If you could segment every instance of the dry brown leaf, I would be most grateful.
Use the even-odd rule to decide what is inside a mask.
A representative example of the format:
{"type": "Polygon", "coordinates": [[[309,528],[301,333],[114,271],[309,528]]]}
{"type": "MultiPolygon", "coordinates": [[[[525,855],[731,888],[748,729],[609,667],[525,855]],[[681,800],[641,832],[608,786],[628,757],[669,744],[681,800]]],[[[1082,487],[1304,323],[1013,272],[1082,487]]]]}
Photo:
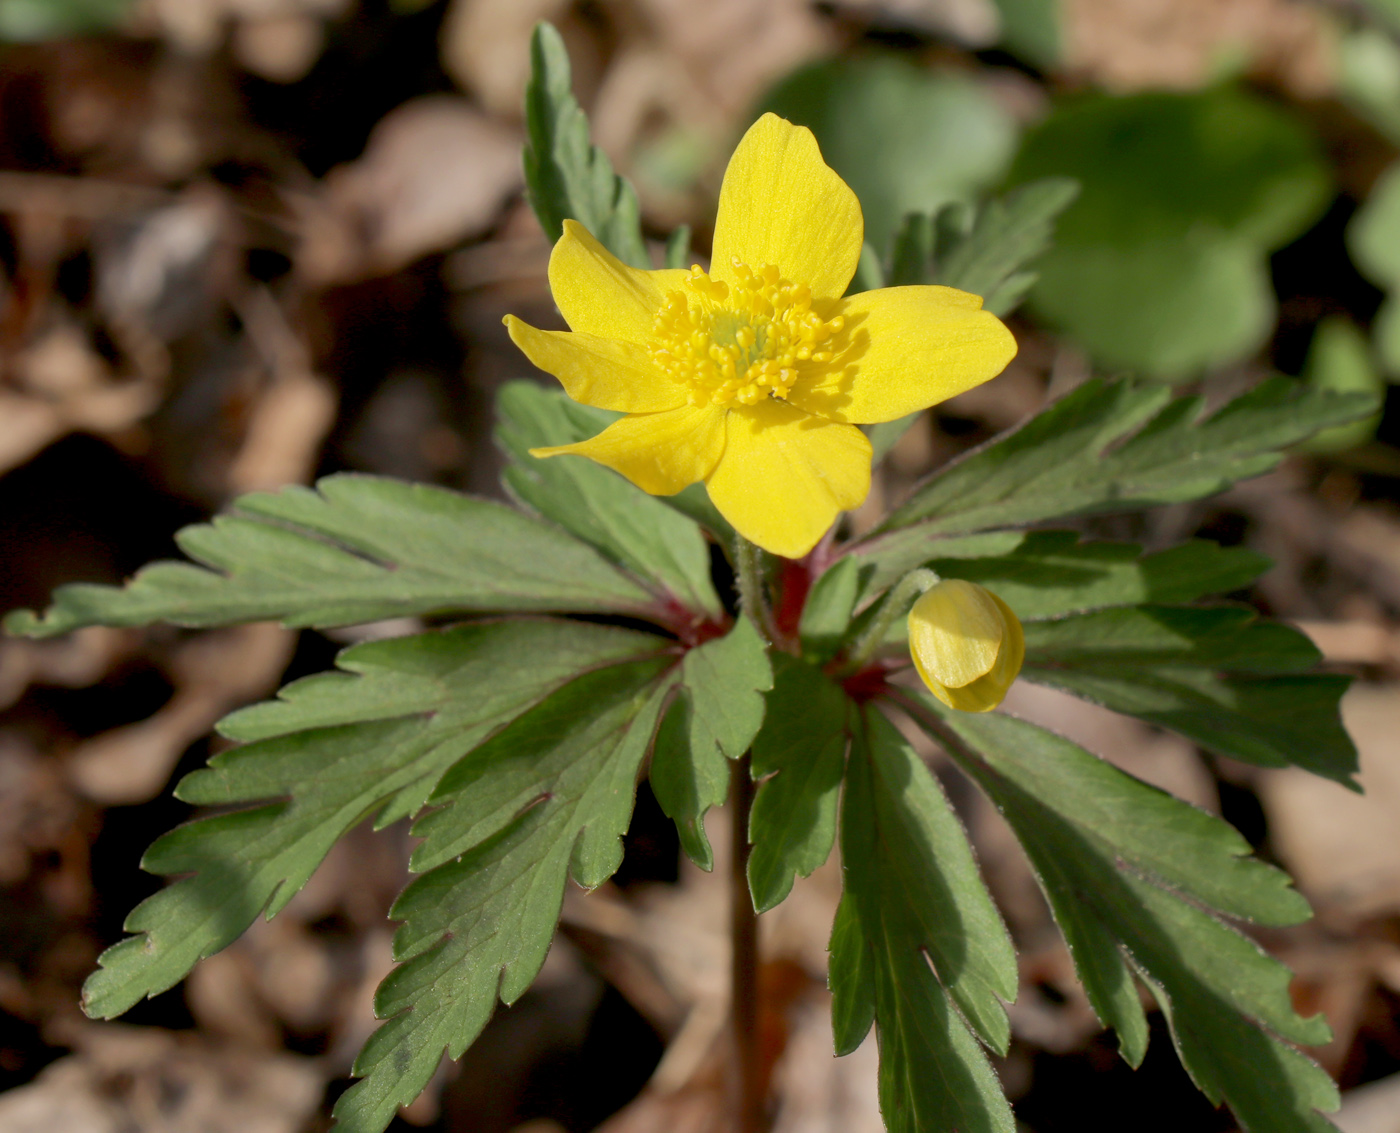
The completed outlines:
{"type": "Polygon", "coordinates": [[[940,36],[947,36],[964,45],[976,49],[992,47],[998,42],[1001,29],[1000,14],[993,0],[835,0],[832,6],[837,12],[889,29],[909,29],[940,36]]]}
{"type": "Polygon", "coordinates": [[[1342,1133],[1400,1133],[1400,1073],[1346,1092],[1342,1096],[1342,1108],[1332,1119],[1342,1133]]]}
{"type": "Polygon", "coordinates": [[[529,41],[535,25],[540,21],[557,22],[573,5],[573,0],[452,0],[440,33],[439,48],[444,69],[465,90],[473,94],[484,107],[504,119],[518,120],[522,114],[524,90],[529,76],[529,41]]]}
{"type": "Polygon", "coordinates": [[[194,55],[210,54],[220,46],[227,23],[237,20],[271,20],[290,17],[330,18],[343,14],[350,6],[353,0],[138,0],[130,16],[131,25],[142,33],[162,36],[182,52],[194,55]]]}
{"type": "Polygon", "coordinates": [[[285,13],[271,16],[250,18],[239,22],[234,29],[232,46],[235,57],[248,70],[262,78],[279,83],[292,83],[306,77],[321,53],[326,38],[321,21],[310,15],[295,13],[285,13]]]}
{"type": "Polygon", "coordinates": [[[65,1039],[80,1049],[46,1068],[33,1083],[0,1094],[0,1128],[7,1133],[163,1133],[296,1133],[320,1104],[324,1085],[323,1076],[313,1060],[290,1054],[270,1056],[207,1042],[189,1034],[110,1024],[85,1024],[69,1027],[65,1039]]]}
{"type": "Polygon", "coordinates": [[[1303,0],[1062,0],[1065,67],[1119,93],[1146,88],[1197,89],[1221,75],[1221,68],[1238,58],[1253,71],[1279,81],[1300,97],[1315,97],[1330,92],[1333,84],[1334,32],[1325,11],[1303,0]]]}
{"type": "MultiPolygon", "coordinates": [[[[53,761],[42,758],[29,742],[14,733],[0,732],[0,885],[16,885],[29,875],[32,856],[63,851],[73,845],[73,835],[80,817],[80,807],[63,782],[53,761]]],[[[86,891],[60,903],[66,907],[82,906],[86,891]]],[[[79,833],[82,855],[86,855],[85,835],[79,833]]]]}
{"type": "Polygon", "coordinates": [[[1356,685],[1342,701],[1343,720],[1360,753],[1362,796],[1296,768],[1261,772],[1257,785],[1275,848],[1322,919],[1345,925],[1369,916],[1400,910],[1400,737],[1395,726],[1400,717],[1400,685],[1356,685]]]}
{"type": "Polygon", "coordinates": [[[97,308],[115,326],[144,330],[167,342],[180,335],[204,317],[212,297],[223,292],[235,266],[232,241],[227,238],[233,221],[230,207],[221,190],[209,185],[196,184],[167,206],[152,211],[132,222],[109,226],[95,245],[95,296],[97,308]]]}
{"type": "Polygon", "coordinates": [[[227,712],[272,690],[286,666],[295,644],[295,634],[271,623],[257,623],[201,634],[180,648],[170,669],[176,690],[169,703],[148,719],[106,732],[78,746],[67,757],[67,771],[70,781],[85,796],[104,805],[128,805],[148,800],[161,792],[187,746],[209,732],[215,722],[227,712]]]}
{"type": "Polygon", "coordinates": [[[1371,619],[1353,619],[1344,621],[1299,620],[1293,624],[1311,639],[1326,661],[1335,663],[1396,666],[1400,664],[1400,632],[1371,619]]]}
{"type": "Polygon", "coordinates": [[[0,710],[14,705],[32,683],[70,688],[86,688],[98,682],[116,662],[134,652],[143,637],[139,631],[98,626],[78,630],[56,639],[39,641],[7,637],[0,639],[0,710]]]}
{"type": "Polygon", "coordinates": [[[10,370],[18,387],[14,390],[0,390],[0,472],[16,467],[68,433],[79,430],[108,435],[125,430],[155,410],[162,393],[161,384],[153,375],[117,381],[78,327],[59,322],[11,359],[10,370]]]}
{"type": "Polygon", "coordinates": [[[475,110],[466,100],[446,94],[416,98],[394,109],[377,124],[361,159],[330,171],[321,199],[303,203],[303,244],[297,259],[299,271],[313,284],[324,285],[391,273],[424,255],[445,250],[489,227],[522,182],[519,134],[475,110]]]}

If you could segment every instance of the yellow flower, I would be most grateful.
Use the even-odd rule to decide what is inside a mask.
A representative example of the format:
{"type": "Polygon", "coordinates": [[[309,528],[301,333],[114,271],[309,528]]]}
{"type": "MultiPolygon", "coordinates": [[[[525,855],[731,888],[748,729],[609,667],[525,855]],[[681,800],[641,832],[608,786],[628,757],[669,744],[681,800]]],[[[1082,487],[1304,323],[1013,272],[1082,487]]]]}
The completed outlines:
{"type": "Polygon", "coordinates": [[[987,712],[1000,704],[1021,669],[1025,653],[1024,633],[1017,617],[998,596],[978,585],[962,580],[943,580],[922,595],[908,614],[910,651],[916,667],[926,686],[939,700],[956,710],[987,712]]]}
{"type": "Polygon", "coordinates": [[[639,271],[615,259],[581,225],[568,220],[548,264],[552,295],[573,333],[542,331],[507,315],[510,337],[537,366],[554,375],[577,402],[628,413],[588,441],[532,451],[536,456],[581,455],[613,468],[650,494],[669,495],[702,480],[718,510],[743,537],[776,554],[797,558],[809,552],[841,511],[859,506],[869,491],[871,447],[857,425],[893,420],[967,390],[1000,372],[1016,352],[1014,338],[974,295],[943,286],[894,287],[843,298],[862,251],[863,219],[854,193],[823,161],[811,132],[767,113],[747,131],[729,163],[721,189],[710,274],[699,268],[639,271]]]}

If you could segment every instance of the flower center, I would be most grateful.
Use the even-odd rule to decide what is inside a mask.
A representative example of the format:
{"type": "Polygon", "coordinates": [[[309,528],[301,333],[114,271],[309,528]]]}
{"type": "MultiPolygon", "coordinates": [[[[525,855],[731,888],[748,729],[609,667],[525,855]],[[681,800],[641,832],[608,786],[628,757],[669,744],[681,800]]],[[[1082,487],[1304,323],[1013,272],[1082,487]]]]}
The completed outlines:
{"type": "Polygon", "coordinates": [[[778,267],[766,264],[755,270],[735,259],[732,264],[737,281],[733,287],[712,278],[695,264],[684,281],[684,290],[670,291],[655,318],[650,353],[664,372],[688,387],[691,406],[739,404],[752,405],[769,396],[785,398],[798,376],[801,363],[826,363],[832,359],[831,340],[845,325],[841,315],[825,321],[812,310],[810,286],[782,281],[778,267]]]}

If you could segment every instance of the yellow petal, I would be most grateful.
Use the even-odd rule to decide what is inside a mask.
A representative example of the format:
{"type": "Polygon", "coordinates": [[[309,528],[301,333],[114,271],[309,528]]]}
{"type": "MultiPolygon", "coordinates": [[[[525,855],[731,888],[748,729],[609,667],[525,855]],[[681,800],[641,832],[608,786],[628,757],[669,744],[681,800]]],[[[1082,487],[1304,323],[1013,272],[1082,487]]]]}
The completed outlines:
{"type": "Polygon", "coordinates": [[[529,450],[536,458],[570,454],[585,456],[615,470],[652,495],[671,495],[706,477],[719,461],[725,447],[724,409],[711,406],[696,408],[687,406],[659,413],[634,415],[619,419],[595,437],[575,444],[529,450]]]}
{"type": "Polygon", "coordinates": [[[776,265],[788,281],[810,285],[814,297],[835,299],[844,294],[858,264],[863,238],[863,218],[855,194],[823,160],[812,132],[769,113],[762,116],[744,135],[730,161],[722,183],[713,244],[712,277],[733,283],[732,260],[736,258],[754,269],[766,264],[776,265]]]}
{"type": "Polygon", "coordinates": [[[573,400],[596,407],[634,413],[650,413],[677,408],[687,403],[688,389],[670,378],[654,363],[642,345],[583,332],[540,331],[510,314],[504,320],[512,340],[537,367],[556,377],[573,400]]]}
{"type": "Polygon", "coordinates": [[[852,296],[835,309],[846,321],[836,357],[826,372],[816,371],[793,387],[787,399],[804,410],[842,422],[863,424],[890,421],[955,396],[999,374],[1016,354],[1016,340],[1001,321],[981,308],[981,298],[952,288],[933,286],[907,286],[881,289],[852,296]]]}
{"type": "Polygon", "coordinates": [[[944,580],[928,591],[915,604],[908,617],[910,651],[917,669],[926,686],[938,699],[957,710],[987,712],[1001,702],[1024,662],[1024,634],[1018,618],[998,596],[980,586],[961,580],[944,580]]]}
{"type": "Polygon", "coordinates": [[[572,331],[645,344],[651,335],[653,321],[668,292],[680,289],[687,272],[673,269],[654,271],[639,270],[623,263],[598,242],[584,226],[573,220],[564,220],[562,236],[555,245],[550,258],[548,274],[552,296],[572,331]]]}
{"type": "Polygon", "coordinates": [[[795,559],[809,552],[842,511],[858,506],[867,496],[870,484],[871,444],[858,429],[811,416],[780,401],[769,399],[752,406],[731,408],[727,418],[727,441],[723,456],[707,480],[708,493],[720,512],[744,538],[773,553],[795,559]]]}

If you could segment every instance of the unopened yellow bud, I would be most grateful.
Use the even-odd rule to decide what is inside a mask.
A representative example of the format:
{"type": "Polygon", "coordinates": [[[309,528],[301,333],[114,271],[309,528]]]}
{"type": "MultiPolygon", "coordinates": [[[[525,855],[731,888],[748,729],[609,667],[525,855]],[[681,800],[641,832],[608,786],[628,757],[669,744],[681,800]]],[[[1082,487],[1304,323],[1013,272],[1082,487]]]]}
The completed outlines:
{"type": "Polygon", "coordinates": [[[927,687],[941,701],[956,710],[986,712],[1000,704],[1021,669],[1025,653],[1024,634],[1018,618],[999,597],[975,583],[955,579],[938,582],[918,599],[908,616],[910,650],[917,670],[927,687]]]}

